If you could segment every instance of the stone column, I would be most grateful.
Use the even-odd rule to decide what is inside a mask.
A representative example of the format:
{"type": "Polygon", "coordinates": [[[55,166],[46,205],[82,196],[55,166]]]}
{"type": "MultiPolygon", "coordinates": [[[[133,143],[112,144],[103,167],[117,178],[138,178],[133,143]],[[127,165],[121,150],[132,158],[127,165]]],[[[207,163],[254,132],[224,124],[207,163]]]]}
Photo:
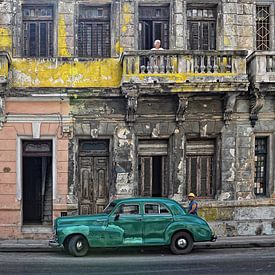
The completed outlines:
{"type": "Polygon", "coordinates": [[[184,9],[185,5],[185,1],[179,0],[174,0],[173,3],[174,4],[172,8],[171,19],[170,21],[171,23],[173,37],[170,38],[170,49],[174,48],[177,49],[185,49],[186,44],[185,41],[186,36],[185,38],[186,29],[185,31],[186,25],[186,14],[184,9]]]}
{"type": "Polygon", "coordinates": [[[224,127],[221,133],[222,137],[221,152],[221,188],[219,196],[218,194],[218,199],[223,201],[226,200],[233,200],[235,197],[235,190],[236,168],[236,127],[234,123],[232,123],[226,127],[224,127]]]}
{"type": "Polygon", "coordinates": [[[121,1],[120,14],[120,42],[119,44],[120,52],[122,52],[125,50],[133,50],[138,48],[138,44],[136,40],[135,39],[136,26],[135,25],[135,1],[133,0],[123,0],[121,1]]]}
{"type": "Polygon", "coordinates": [[[13,25],[12,27],[13,21],[13,12],[12,1],[4,1],[2,4],[0,0],[0,15],[1,13],[0,20],[0,51],[6,51],[10,53],[11,53],[12,49],[12,33],[13,25]]]}
{"type": "Polygon", "coordinates": [[[74,21],[75,23],[74,16],[75,12],[74,11],[74,2],[70,0],[61,0],[63,1],[59,1],[58,10],[58,56],[67,57],[73,56],[74,54],[74,36],[75,32],[74,25],[75,27],[74,21]]]}
{"type": "Polygon", "coordinates": [[[253,136],[253,131],[251,127],[250,123],[242,123],[242,125],[237,125],[236,146],[236,200],[248,200],[254,198],[253,190],[254,178],[253,170],[254,160],[254,153],[253,155],[254,148],[254,144],[252,136],[253,136]]]}
{"type": "Polygon", "coordinates": [[[114,164],[115,184],[115,193],[112,195],[116,198],[129,197],[133,196],[137,196],[138,187],[137,184],[137,178],[136,173],[137,169],[136,146],[135,147],[136,140],[135,135],[132,128],[126,127],[123,125],[119,125],[116,130],[114,137],[114,151],[113,160],[114,164]]]}
{"type": "Polygon", "coordinates": [[[171,147],[172,153],[169,155],[171,156],[170,165],[172,171],[171,175],[172,177],[169,181],[169,196],[175,200],[180,202],[183,201],[183,196],[187,193],[186,184],[186,169],[185,148],[185,144],[186,140],[183,126],[179,126],[175,128],[174,133],[171,138],[173,142],[171,147]]]}

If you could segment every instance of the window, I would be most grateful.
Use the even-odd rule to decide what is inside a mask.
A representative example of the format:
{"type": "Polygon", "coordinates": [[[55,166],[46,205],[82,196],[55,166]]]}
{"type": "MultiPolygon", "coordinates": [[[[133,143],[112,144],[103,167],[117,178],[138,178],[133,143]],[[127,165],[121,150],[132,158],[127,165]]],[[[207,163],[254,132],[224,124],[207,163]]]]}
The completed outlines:
{"type": "Polygon", "coordinates": [[[118,210],[118,214],[124,214],[128,215],[131,214],[129,215],[134,214],[139,214],[139,205],[132,205],[128,204],[130,205],[121,205],[118,210]]]}
{"type": "Polygon", "coordinates": [[[53,6],[38,6],[34,7],[30,6],[23,6],[23,55],[27,57],[46,57],[53,56],[53,6]]]}
{"type": "Polygon", "coordinates": [[[110,10],[109,6],[99,7],[93,7],[81,6],[79,14],[78,35],[78,55],[82,57],[110,57],[110,10]]]}
{"type": "Polygon", "coordinates": [[[270,8],[267,6],[257,6],[256,9],[256,49],[259,50],[269,50],[270,48],[270,8]]]}
{"type": "Polygon", "coordinates": [[[188,49],[193,50],[216,50],[216,9],[210,8],[197,8],[189,7],[187,10],[188,37],[188,49]]]}
{"type": "Polygon", "coordinates": [[[163,205],[155,204],[145,204],[145,214],[170,214],[169,210],[163,205]]]}
{"type": "Polygon", "coordinates": [[[267,156],[267,138],[265,137],[257,137],[255,140],[255,165],[254,186],[254,193],[257,195],[266,195],[266,176],[267,156]]]}
{"type": "Polygon", "coordinates": [[[187,170],[186,168],[187,174],[187,193],[192,192],[196,194],[200,197],[213,197],[215,189],[214,188],[215,169],[214,168],[214,140],[205,140],[201,141],[189,141],[187,145],[187,156],[186,160],[187,170]]]}

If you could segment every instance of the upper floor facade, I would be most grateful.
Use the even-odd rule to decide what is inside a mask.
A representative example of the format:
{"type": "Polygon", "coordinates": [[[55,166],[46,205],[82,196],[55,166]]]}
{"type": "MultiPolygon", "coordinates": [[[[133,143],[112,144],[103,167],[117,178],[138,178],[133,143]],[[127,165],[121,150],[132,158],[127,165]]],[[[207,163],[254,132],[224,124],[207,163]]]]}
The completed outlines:
{"type": "Polygon", "coordinates": [[[267,70],[273,73],[275,41],[274,14],[275,5],[273,1],[232,0],[228,1],[212,0],[206,2],[202,1],[164,0],[122,1],[82,1],[30,0],[20,1],[2,0],[0,4],[0,10],[3,15],[0,19],[0,71],[2,84],[8,81],[12,88],[44,87],[71,88],[116,88],[134,83],[138,85],[164,84],[173,85],[174,92],[197,91],[212,91],[214,82],[216,91],[238,91],[247,90],[248,81],[247,68],[247,56],[250,55],[248,73],[252,80],[254,71],[263,68],[253,61],[268,52],[267,70]],[[161,40],[162,50],[153,50],[155,40],[161,40]]]}

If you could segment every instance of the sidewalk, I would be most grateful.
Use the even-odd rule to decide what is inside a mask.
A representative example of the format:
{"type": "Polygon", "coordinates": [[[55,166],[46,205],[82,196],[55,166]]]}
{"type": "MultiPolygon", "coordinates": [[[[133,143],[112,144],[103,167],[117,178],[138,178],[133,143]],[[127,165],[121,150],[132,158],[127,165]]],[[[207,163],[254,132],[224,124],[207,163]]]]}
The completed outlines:
{"type": "MultiPolygon", "coordinates": [[[[222,237],[218,238],[216,242],[211,242],[195,243],[195,248],[203,249],[207,248],[207,249],[236,248],[264,247],[275,247],[275,235],[266,235],[262,236],[250,236],[228,237],[222,237]]],[[[0,240],[0,252],[56,252],[61,250],[63,248],[53,248],[48,246],[48,240],[30,240],[25,239],[21,240],[0,240]]]]}

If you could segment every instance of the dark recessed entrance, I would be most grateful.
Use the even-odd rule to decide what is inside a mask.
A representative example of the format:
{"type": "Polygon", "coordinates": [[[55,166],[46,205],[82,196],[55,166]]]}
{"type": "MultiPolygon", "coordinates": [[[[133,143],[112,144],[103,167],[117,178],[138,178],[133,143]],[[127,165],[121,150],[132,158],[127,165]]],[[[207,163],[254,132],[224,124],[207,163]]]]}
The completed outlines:
{"type": "Polygon", "coordinates": [[[23,224],[52,224],[52,145],[51,141],[24,141],[23,144],[23,224]]]}
{"type": "Polygon", "coordinates": [[[149,196],[158,197],[167,196],[168,188],[168,184],[167,177],[168,179],[167,158],[167,140],[140,140],[138,148],[139,152],[138,151],[139,156],[138,160],[139,170],[139,195],[144,196],[149,196]]]}

